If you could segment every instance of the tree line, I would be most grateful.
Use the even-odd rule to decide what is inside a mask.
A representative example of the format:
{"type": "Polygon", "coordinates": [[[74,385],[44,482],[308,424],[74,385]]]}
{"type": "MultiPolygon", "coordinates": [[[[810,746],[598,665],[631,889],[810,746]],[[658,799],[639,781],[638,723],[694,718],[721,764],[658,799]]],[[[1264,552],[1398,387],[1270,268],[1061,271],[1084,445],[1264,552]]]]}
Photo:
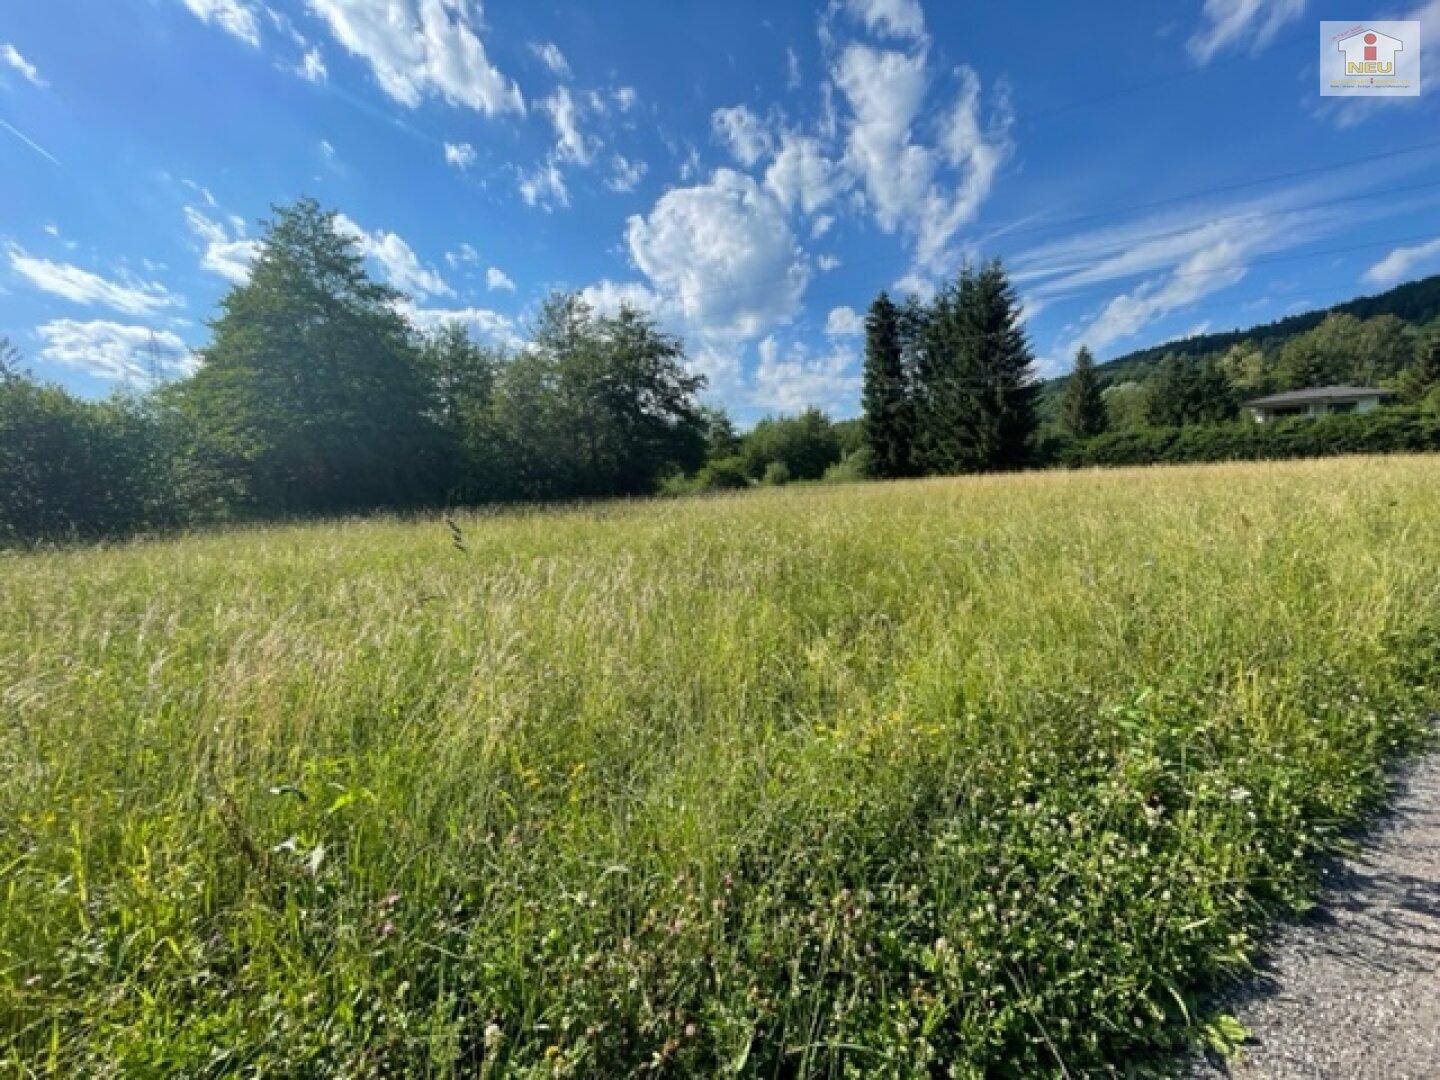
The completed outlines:
{"type": "Polygon", "coordinates": [[[601,316],[573,295],[557,295],[544,305],[527,348],[511,351],[479,345],[458,324],[420,335],[400,313],[401,294],[369,277],[355,243],[335,227],[335,215],[309,200],[276,210],[248,282],[225,296],[194,375],[145,393],[88,402],[27,376],[10,347],[0,362],[0,529],[8,539],[107,534],[194,523],[526,500],[557,500],[649,494],[669,475],[696,471],[707,461],[715,418],[697,402],[704,380],[685,369],[683,344],[634,309],[601,316]]]}
{"type": "MultiPolygon", "coordinates": [[[[1164,432],[1233,422],[1244,399],[1281,389],[1337,382],[1376,382],[1397,388],[1406,404],[1440,413],[1440,323],[1418,328],[1387,313],[1368,319],[1341,312],[1282,342],[1245,339],[1215,354],[1170,353],[1144,368],[1129,364],[1118,382],[1081,349],[1070,377],[1048,385],[1037,383],[1017,295],[999,261],[964,269],[928,301],[879,294],[866,315],[861,419],[836,422],[819,410],[764,419],[742,435],[724,412],[699,403],[705,380],[687,370],[683,343],[635,309],[600,315],[574,295],[556,294],[543,305],[526,345],[511,349],[481,345],[456,323],[422,334],[404,318],[401,293],[370,278],[356,244],[316,202],[276,208],[248,280],[225,296],[193,375],[147,392],[86,401],[27,375],[14,348],[0,340],[0,542],[126,534],[146,529],[305,515],[701,492],[801,481],[915,477],[1051,465],[1196,458],[1206,453],[1271,456],[1316,442],[1312,435],[1271,445],[1253,436],[1175,439],[1164,432]]],[[[1413,448],[1432,427],[1406,421],[1337,434],[1334,447],[1413,448]]]]}

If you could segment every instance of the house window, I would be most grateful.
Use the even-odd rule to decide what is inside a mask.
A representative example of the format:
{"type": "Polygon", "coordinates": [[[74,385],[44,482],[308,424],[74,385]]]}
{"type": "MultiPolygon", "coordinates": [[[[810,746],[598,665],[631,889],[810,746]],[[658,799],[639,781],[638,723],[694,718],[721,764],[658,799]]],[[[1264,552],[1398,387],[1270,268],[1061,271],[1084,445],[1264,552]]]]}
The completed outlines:
{"type": "Polygon", "coordinates": [[[1332,405],[1331,411],[1335,413],[1351,413],[1356,411],[1358,403],[1353,401],[1348,402],[1337,402],[1332,405]]]}

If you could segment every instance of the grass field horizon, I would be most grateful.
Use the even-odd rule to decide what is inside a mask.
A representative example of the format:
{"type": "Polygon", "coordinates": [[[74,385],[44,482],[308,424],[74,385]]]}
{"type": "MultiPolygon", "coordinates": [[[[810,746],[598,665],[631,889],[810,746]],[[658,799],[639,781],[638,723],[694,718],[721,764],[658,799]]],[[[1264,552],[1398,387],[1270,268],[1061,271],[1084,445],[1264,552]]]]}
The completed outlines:
{"type": "Polygon", "coordinates": [[[1244,970],[1262,926],[1312,895],[1314,861],[1378,803],[1389,762],[1426,744],[1440,686],[1440,458],[1393,457],[797,487],[710,498],[456,515],[460,544],[444,520],[387,518],[251,527],[121,544],[0,555],[0,1070],[23,1075],[1039,1075],[1105,1067],[1174,1049],[1205,1035],[1204,989],[1244,970]]]}

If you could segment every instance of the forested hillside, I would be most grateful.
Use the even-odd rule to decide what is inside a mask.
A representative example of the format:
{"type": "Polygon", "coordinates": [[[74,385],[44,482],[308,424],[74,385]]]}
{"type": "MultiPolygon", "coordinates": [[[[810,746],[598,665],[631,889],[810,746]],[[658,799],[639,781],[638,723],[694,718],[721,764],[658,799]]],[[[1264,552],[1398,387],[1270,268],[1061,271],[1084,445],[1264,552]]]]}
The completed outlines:
{"type": "MultiPolygon", "coordinates": [[[[1364,321],[1388,314],[1412,326],[1423,326],[1440,319],[1440,274],[1402,285],[1378,295],[1361,297],[1326,308],[1298,314],[1247,329],[1206,334],[1169,342],[1136,351],[1097,365],[1095,370],[1107,386],[1143,380],[1155,372],[1165,356],[1200,357],[1223,353],[1237,346],[1251,345],[1266,349],[1276,349],[1292,339],[1315,329],[1332,315],[1347,315],[1364,321]]],[[[1049,399],[1056,396],[1067,380],[1067,376],[1047,382],[1045,397],[1049,399]]]]}

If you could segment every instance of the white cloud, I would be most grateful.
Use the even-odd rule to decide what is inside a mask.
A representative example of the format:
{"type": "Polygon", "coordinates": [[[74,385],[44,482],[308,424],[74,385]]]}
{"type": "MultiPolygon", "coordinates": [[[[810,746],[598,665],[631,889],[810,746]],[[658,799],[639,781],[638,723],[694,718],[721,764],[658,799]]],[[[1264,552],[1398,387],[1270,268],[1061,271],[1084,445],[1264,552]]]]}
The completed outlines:
{"type": "Polygon", "coordinates": [[[593,156],[591,142],[580,130],[578,108],[567,87],[562,86],[540,104],[542,108],[549,116],[557,138],[556,153],[560,160],[574,162],[581,165],[589,165],[593,156]]]}
{"type": "Polygon", "coordinates": [[[597,313],[603,316],[612,316],[618,313],[623,306],[661,318],[675,314],[659,295],[641,283],[618,283],[607,279],[581,290],[581,299],[597,313]]]}
{"type": "Polygon", "coordinates": [[[864,320],[853,308],[846,306],[840,306],[831,310],[827,319],[826,330],[827,335],[836,337],[851,336],[857,336],[864,333],[864,320]]]}
{"type": "Polygon", "coordinates": [[[743,105],[718,109],[712,114],[712,128],[717,138],[727,145],[736,160],[747,167],[752,167],[769,152],[773,144],[772,136],[764,123],[747,107],[743,105]]]}
{"type": "Polygon", "coordinates": [[[803,82],[800,58],[793,47],[787,47],[786,53],[787,63],[787,89],[791,91],[797,90],[802,86],[803,82]]]}
{"type": "Polygon", "coordinates": [[[854,16],[862,20],[870,31],[885,33],[898,37],[918,39],[923,38],[925,33],[925,20],[919,0],[846,0],[846,6],[854,16]]]}
{"type": "Polygon", "coordinates": [[[513,281],[504,271],[497,267],[492,266],[487,269],[486,278],[487,286],[491,291],[500,290],[515,292],[516,287],[513,281]]]}
{"type": "Polygon", "coordinates": [[[807,265],[778,201],[747,175],[720,168],[708,183],[671,190],[661,197],[647,217],[631,216],[626,233],[632,258],[661,296],[674,304],[688,324],[710,335],[750,338],[793,316],[810,278],[807,265]]]}
{"type": "MultiPolygon", "coordinates": [[[[352,54],[368,61],[383,90],[396,101],[414,109],[428,95],[493,116],[511,112],[524,114],[525,104],[519,87],[492,64],[472,24],[471,11],[479,12],[479,5],[465,0],[307,0],[312,12],[326,20],[336,39],[352,54]]],[[[190,2],[213,2],[209,0],[186,0],[190,2]]]]}
{"type": "Polygon", "coordinates": [[[23,56],[13,44],[7,42],[0,46],[0,61],[12,68],[33,85],[42,89],[46,88],[48,84],[40,75],[38,69],[23,56]]]}
{"type": "Polygon", "coordinates": [[[521,196],[528,205],[550,211],[557,207],[569,207],[569,192],[563,176],[554,160],[548,160],[529,173],[520,172],[518,186],[521,196]]]}
{"type": "Polygon", "coordinates": [[[261,246],[259,242],[245,238],[243,222],[233,218],[229,228],[213,220],[194,207],[186,207],[184,213],[191,232],[206,245],[202,258],[202,267],[237,285],[245,284],[249,279],[253,262],[259,254],[261,246]]]}
{"type": "Polygon", "coordinates": [[[115,282],[78,267],[32,256],[13,244],[9,250],[11,268],[40,290],[78,304],[106,306],[126,314],[140,315],[183,305],[183,299],[159,283],[149,282],[115,282]]]}
{"type": "Polygon", "coordinates": [[[296,72],[308,81],[318,84],[326,82],[328,78],[328,69],[322,53],[318,47],[312,47],[306,51],[296,72]]]}
{"type": "Polygon", "coordinates": [[[786,133],[782,138],[781,147],[765,174],[765,185],[788,210],[798,207],[808,214],[815,214],[841,192],[850,180],[824,152],[818,139],[786,133]]]}
{"type": "Polygon", "coordinates": [[[260,47],[260,31],[258,19],[252,6],[244,0],[180,0],[196,17],[207,23],[213,23],[253,47],[260,47]]]}
{"type": "Polygon", "coordinates": [[[615,103],[621,112],[628,112],[637,103],[638,95],[635,89],[629,86],[623,86],[615,89],[612,94],[615,103]]]}
{"type": "Polygon", "coordinates": [[[531,43],[531,52],[554,74],[561,77],[569,77],[571,73],[570,67],[565,57],[559,48],[553,42],[531,43]]]}
{"type": "Polygon", "coordinates": [[[841,55],[834,76],[853,113],[848,132],[846,165],[863,181],[866,198],[878,224],[885,232],[905,231],[915,240],[917,261],[923,266],[933,266],[946,252],[959,229],[976,217],[1012,147],[1009,135],[1014,118],[1002,93],[989,125],[982,123],[980,78],[969,68],[960,68],[961,90],[954,105],[944,118],[936,147],[915,143],[912,132],[930,86],[925,52],[911,54],[850,44],[841,55]]]}
{"type": "Polygon", "coordinates": [[[463,171],[470,168],[477,159],[477,152],[471,143],[452,144],[447,142],[444,146],[444,156],[446,163],[463,171]]]}
{"type": "Polygon", "coordinates": [[[1364,275],[1364,280],[1372,284],[1383,286],[1393,285],[1410,276],[1416,267],[1440,258],[1440,238],[1428,242],[1412,246],[1398,247],[1368,269],[1364,275]]]}
{"type": "Polygon", "coordinates": [[[341,234],[354,240],[363,255],[375,261],[381,268],[389,284],[402,291],[418,297],[435,296],[454,296],[454,290],[433,270],[425,266],[407,242],[395,233],[382,230],[368,233],[346,215],[341,214],[336,217],[336,228],[341,234]]]}
{"type": "Polygon", "coordinates": [[[1246,245],[1242,239],[1224,239],[1193,254],[1165,277],[1148,280],[1130,292],[1115,297],[1061,355],[1072,355],[1083,345],[1099,353],[1117,341],[1133,336],[1154,322],[1211,294],[1238,283],[1246,274],[1246,245]]]}
{"type": "Polygon", "coordinates": [[[645,162],[632,162],[623,155],[615,154],[611,160],[612,170],[607,186],[613,191],[620,193],[632,192],[649,170],[645,162]]]}
{"type": "Polygon", "coordinates": [[[1256,54],[1269,44],[1285,24],[1303,13],[1306,0],[1206,0],[1203,12],[1204,25],[1188,41],[1189,51],[1199,64],[1207,64],[1219,53],[1233,46],[1256,54]]]}
{"type": "Polygon", "coordinates": [[[783,355],[775,338],[771,336],[761,341],[758,350],[760,359],[754,375],[754,384],[750,395],[752,403],[764,409],[792,413],[813,407],[836,413],[853,412],[858,400],[861,384],[858,358],[849,350],[837,349],[827,355],[812,357],[803,345],[795,344],[783,355]]]}
{"type": "Polygon", "coordinates": [[[515,348],[524,343],[523,339],[517,334],[514,320],[493,310],[472,307],[453,309],[427,308],[408,303],[397,304],[397,310],[417,328],[428,333],[450,324],[459,324],[468,330],[476,337],[494,344],[515,348]]]}
{"type": "Polygon", "coordinates": [[[105,321],[83,322],[62,318],[38,327],[36,333],[44,343],[40,355],[48,361],[81,370],[100,378],[150,383],[156,379],[191,374],[197,365],[194,356],[184,342],[171,332],[105,321]]]}

